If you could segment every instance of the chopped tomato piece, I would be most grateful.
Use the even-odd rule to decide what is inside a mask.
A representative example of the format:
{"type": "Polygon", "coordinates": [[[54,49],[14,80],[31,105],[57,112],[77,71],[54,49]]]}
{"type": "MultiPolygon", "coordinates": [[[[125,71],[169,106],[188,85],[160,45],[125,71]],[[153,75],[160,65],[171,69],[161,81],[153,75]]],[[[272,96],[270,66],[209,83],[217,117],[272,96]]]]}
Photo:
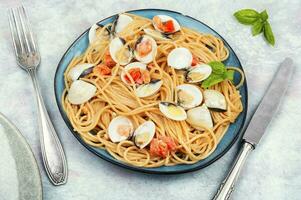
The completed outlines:
{"type": "MultiPolygon", "coordinates": [[[[128,73],[131,77],[135,83],[139,80],[137,79],[140,79],[142,75],[139,68],[132,68],[134,69],[130,69],[128,72],[128,73]]],[[[131,82],[130,77],[127,75],[125,75],[125,80],[129,83],[131,82]]]]}
{"type": "Polygon", "coordinates": [[[135,83],[142,84],[143,83],[143,79],[142,74],[140,70],[133,72],[131,75],[133,79],[135,82],[135,83]]]}
{"type": "Polygon", "coordinates": [[[150,147],[150,151],[151,155],[156,156],[162,157],[164,158],[166,157],[168,153],[168,149],[166,144],[161,140],[157,139],[153,139],[151,142],[150,147]]]}
{"type": "Polygon", "coordinates": [[[143,84],[143,77],[142,76],[138,78],[137,78],[135,82],[138,84],[143,84]]]}
{"type": "MultiPolygon", "coordinates": [[[[128,71],[128,73],[131,77],[135,83],[139,84],[148,83],[150,82],[150,76],[148,71],[146,70],[140,70],[140,68],[133,68],[128,71]]],[[[127,75],[124,76],[125,80],[129,83],[131,83],[130,77],[127,75]]]]}
{"type": "Polygon", "coordinates": [[[151,142],[150,147],[150,151],[151,155],[156,156],[162,157],[165,158],[168,154],[169,152],[177,150],[176,149],[176,144],[172,138],[170,137],[165,136],[158,138],[154,138],[151,142]]]}
{"type": "Polygon", "coordinates": [[[164,136],[160,138],[167,144],[168,150],[172,151],[176,150],[176,144],[172,138],[170,137],[164,136]]]}
{"type": "Polygon", "coordinates": [[[175,28],[174,27],[173,21],[171,20],[169,20],[163,23],[164,28],[164,32],[174,32],[175,28]]]}
{"type": "Polygon", "coordinates": [[[104,64],[100,64],[98,65],[93,68],[93,72],[100,75],[110,75],[111,73],[111,69],[107,66],[104,64]]]}
{"type": "Polygon", "coordinates": [[[136,80],[140,78],[141,78],[142,75],[140,70],[135,70],[130,73],[132,76],[134,80],[136,80]]]}
{"type": "Polygon", "coordinates": [[[145,40],[147,41],[140,42],[137,46],[137,51],[139,55],[139,56],[143,57],[150,53],[152,50],[152,45],[150,40],[145,40]]]}
{"type": "Polygon", "coordinates": [[[104,57],[104,61],[105,65],[109,67],[109,68],[113,68],[116,64],[116,63],[112,58],[109,52],[110,51],[106,51],[104,57]]]}
{"type": "Polygon", "coordinates": [[[194,55],[193,54],[193,58],[192,61],[191,66],[196,66],[199,62],[199,58],[194,55]]]}

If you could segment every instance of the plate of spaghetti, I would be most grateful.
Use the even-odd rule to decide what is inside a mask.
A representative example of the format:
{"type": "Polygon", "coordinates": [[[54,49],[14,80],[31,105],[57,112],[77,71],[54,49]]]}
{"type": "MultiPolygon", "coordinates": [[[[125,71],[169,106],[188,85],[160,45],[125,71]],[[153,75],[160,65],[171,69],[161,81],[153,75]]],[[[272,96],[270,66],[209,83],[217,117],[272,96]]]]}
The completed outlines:
{"type": "Polygon", "coordinates": [[[55,91],[57,103],[64,120],[75,137],[89,150],[100,157],[110,162],[129,169],[150,173],[167,174],[188,172],[202,168],[209,165],[225,154],[237,139],[244,123],[247,111],[247,87],[242,67],[238,58],[227,42],[216,32],[208,26],[193,18],[174,11],[155,9],[144,9],[125,12],[107,18],[96,23],[78,37],[65,53],[58,66],[55,77],[55,91]]]}

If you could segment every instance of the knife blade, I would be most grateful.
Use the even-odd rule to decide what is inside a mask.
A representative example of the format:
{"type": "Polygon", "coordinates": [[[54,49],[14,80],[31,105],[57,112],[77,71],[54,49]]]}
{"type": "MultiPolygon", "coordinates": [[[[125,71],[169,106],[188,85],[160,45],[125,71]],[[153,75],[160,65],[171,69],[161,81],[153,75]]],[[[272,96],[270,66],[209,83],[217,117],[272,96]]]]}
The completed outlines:
{"type": "Polygon", "coordinates": [[[262,137],[269,124],[276,112],[288,86],[290,80],[292,76],[294,69],[293,62],[291,58],[286,58],[280,65],[266,93],[262,99],[253,116],[247,128],[243,137],[243,143],[238,155],[230,171],[218,190],[213,200],[226,200],[230,199],[231,194],[234,190],[234,186],[237,180],[241,170],[245,162],[247,157],[251,151],[255,149],[255,147],[258,143],[262,137]]]}
{"type": "Polygon", "coordinates": [[[277,110],[281,101],[281,97],[285,94],[289,81],[291,78],[294,70],[293,63],[292,59],[286,58],[280,65],[280,66],[266,93],[261,101],[254,114],[247,128],[243,137],[245,141],[250,143],[254,146],[257,145],[264,133],[277,110]]]}

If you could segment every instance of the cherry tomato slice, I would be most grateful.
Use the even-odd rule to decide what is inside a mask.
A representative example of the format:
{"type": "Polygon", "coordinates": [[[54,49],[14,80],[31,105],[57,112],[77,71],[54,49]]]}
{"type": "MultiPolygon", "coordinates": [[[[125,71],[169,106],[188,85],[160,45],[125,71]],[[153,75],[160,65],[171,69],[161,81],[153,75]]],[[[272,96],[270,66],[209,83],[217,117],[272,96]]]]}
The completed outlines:
{"type": "Polygon", "coordinates": [[[171,20],[169,20],[163,23],[164,27],[164,32],[169,32],[167,33],[174,32],[175,28],[174,27],[173,21],[171,20]]]}
{"type": "Polygon", "coordinates": [[[107,66],[104,64],[100,64],[96,66],[95,66],[93,70],[94,73],[101,75],[110,75],[111,73],[111,69],[107,66]]]}

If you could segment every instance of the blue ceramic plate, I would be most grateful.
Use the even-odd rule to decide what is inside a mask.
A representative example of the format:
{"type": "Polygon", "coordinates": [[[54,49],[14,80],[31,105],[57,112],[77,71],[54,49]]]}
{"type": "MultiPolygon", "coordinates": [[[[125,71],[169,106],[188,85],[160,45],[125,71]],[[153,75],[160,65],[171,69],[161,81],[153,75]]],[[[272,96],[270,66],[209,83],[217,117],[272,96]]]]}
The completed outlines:
{"type": "MultiPolygon", "coordinates": [[[[130,169],[149,173],[166,174],[171,174],[188,172],[203,168],[211,164],[226,153],[238,138],[240,134],[245,120],[247,109],[247,87],[246,82],[240,89],[244,110],[237,119],[229,128],[226,134],[218,145],[216,150],[207,158],[191,165],[186,165],[166,166],[155,168],[145,168],[132,166],[117,160],[104,150],[87,145],[73,129],[72,126],[63,109],[61,101],[63,91],[65,87],[64,82],[64,72],[72,58],[75,56],[83,53],[89,44],[88,39],[88,29],[83,33],[82,33],[68,49],[59,63],[56,71],[54,84],[56,99],[58,106],[62,116],[72,133],[79,141],[83,145],[89,150],[100,157],[112,163],[130,169]]],[[[227,65],[235,66],[242,69],[241,63],[233,50],[225,40],[214,30],[205,24],[189,16],[187,16],[177,12],[167,10],[155,9],[144,9],[142,10],[137,10],[129,11],[127,12],[149,18],[151,18],[155,15],[162,14],[168,15],[174,18],[183,26],[197,30],[200,32],[212,34],[222,39],[229,50],[229,58],[224,63],[227,65]]],[[[98,22],[98,24],[104,25],[113,21],[116,16],[112,16],[98,22]]],[[[238,74],[236,74],[234,81],[238,82],[240,78],[238,74]]]]}

